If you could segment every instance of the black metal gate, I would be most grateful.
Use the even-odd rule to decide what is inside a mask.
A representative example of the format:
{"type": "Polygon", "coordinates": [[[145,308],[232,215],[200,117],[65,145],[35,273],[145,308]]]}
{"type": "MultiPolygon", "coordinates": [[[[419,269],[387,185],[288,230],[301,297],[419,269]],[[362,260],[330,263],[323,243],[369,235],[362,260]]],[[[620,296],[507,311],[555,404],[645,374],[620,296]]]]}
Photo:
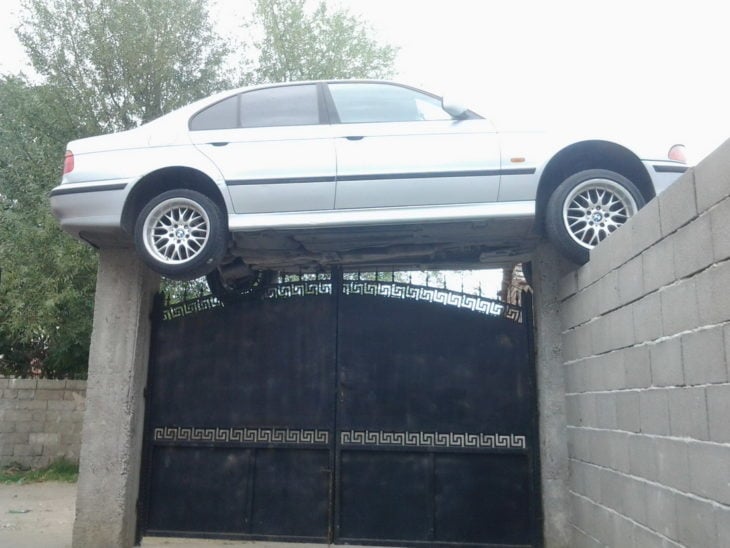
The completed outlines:
{"type": "Polygon", "coordinates": [[[439,289],[363,279],[319,279],[276,284],[260,299],[222,308],[209,296],[164,309],[154,328],[147,396],[147,424],[139,521],[141,534],[391,545],[471,544],[509,546],[540,546],[541,538],[536,400],[528,312],[504,303],[439,289]]]}

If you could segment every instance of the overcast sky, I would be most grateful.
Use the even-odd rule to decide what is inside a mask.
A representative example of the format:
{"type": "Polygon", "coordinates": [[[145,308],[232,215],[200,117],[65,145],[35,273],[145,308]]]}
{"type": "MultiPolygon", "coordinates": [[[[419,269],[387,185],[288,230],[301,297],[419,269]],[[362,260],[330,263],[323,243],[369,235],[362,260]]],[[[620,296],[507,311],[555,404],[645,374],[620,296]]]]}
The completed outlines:
{"type": "MultiPolygon", "coordinates": [[[[542,126],[618,126],[626,130],[686,144],[696,161],[730,137],[730,74],[727,61],[730,45],[724,3],[715,0],[665,1],[644,0],[576,1],[563,0],[534,2],[470,0],[332,0],[369,21],[377,38],[400,47],[397,63],[398,79],[429,89],[458,96],[483,115],[509,121],[542,126]]],[[[0,72],[14,72],[21,68],[25,59],[13,33],[19,0],[3,0],[0,10],[0,72]]],[[[247,0],[217,0],[211,9],[223,32],[235,32],[237,23],[249,4],[247,0]]]]}

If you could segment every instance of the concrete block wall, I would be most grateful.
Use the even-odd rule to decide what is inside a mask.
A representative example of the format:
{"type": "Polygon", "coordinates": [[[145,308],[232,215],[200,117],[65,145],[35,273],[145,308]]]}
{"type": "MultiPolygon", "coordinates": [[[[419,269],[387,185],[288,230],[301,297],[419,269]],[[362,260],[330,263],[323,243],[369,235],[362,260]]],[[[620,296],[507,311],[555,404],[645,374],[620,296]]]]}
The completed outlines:
{"type": "Polygon", "coordinates": [[[569,451],[572,546],[579,547],[730,547],[730,140],[654,200],[592,253],[590,262],[561,280],[560,295],[569,451]]]}
{"type": "Polygon", "coordinates": [[[86,394],[86,381],[78,380],[9,379],[0,377],[0,466],[17,463],[35,468],[42,467],[62,457],[78,462],[80,451],[81,433],[86,394]]]}

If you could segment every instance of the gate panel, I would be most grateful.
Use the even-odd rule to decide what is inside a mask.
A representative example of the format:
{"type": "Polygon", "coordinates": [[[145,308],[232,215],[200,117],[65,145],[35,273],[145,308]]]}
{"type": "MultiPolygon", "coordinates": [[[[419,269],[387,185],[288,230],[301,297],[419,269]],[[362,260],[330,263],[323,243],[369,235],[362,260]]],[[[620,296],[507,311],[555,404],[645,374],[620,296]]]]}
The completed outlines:
{"type": "Polygon", "coordinates": [[[511,545],[538,544],[535,392],[526,325],[503,316],[476,313],[437,303],[352,294],[341,296],[339,312],[337,442],[337,505],[335,541],[370,544],[447,543],[451,542],[511,545]]]}
{"type": "Polygon", "coordinates": [[[145,534],[183,534],[193,536],[209,533],[234,537],[327,540],[329,536],[333,428],[336,309],[331,294],[296,298],[248,302],[239,306],[219,308],[159,323],[154,336],[148,391],[148,474],[145,534]]]}

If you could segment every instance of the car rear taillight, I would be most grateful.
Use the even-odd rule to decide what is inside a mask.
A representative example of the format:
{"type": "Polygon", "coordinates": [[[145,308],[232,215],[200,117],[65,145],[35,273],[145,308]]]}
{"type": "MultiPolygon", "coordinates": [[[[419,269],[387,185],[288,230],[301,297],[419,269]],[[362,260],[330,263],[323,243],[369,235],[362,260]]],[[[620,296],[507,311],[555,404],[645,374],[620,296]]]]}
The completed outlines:
{"type": "Polygon", "coordinates": [[[668,153],[668,159],[686,164],[687,162],[686,150],[684,145],[680,144],[674,144],[670,149],[668,153]]]}
{"type": "Polygon", "coordinates": [[[73,153],[68,149],[65,154],[64,160],[63,171],[63,175],[71,172],[74,168],[74,157],[73,153]]]}

